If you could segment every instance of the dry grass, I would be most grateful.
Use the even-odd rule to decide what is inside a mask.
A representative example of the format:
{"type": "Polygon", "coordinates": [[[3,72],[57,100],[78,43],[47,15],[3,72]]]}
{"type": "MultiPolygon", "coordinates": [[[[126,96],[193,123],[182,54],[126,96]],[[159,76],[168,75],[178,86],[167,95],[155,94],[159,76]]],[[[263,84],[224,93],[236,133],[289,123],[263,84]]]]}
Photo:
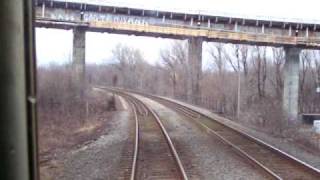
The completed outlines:
{"type": "Polygon", "coordinates": [[[38,117],[39,127],[38,131],[39,137],[40,171],[41,179],[50,179],[50,173],[52,168],[57,169],[61,168],[59,160],[62,154],[88,141],[98,138],[103,132],[106,126],[108,119],[112,118],[115,107],[115,100],[113,96],[102,92],[94,91],[88,88],[84,96],[80,96],[76,85],[72,80],[70,69],[69,68],[62,66],[45,69],[40,69],[38,73],[38,96],[39,101],[38,106],[38,117]]]}
{"type": "Polygon", "coordinates": [[[74,133],[89,133],[96,129],[99,125],[99,123],[95,122],[96,123],[91,123],[91,122],[89,123],[85,123],[83,126],[76,130],[75,131],[74,133]]]}
{"type": "Polygon", "coordinates": [[[97,103],[88,105],[88,111],[85,116],[84,121],[79,116],[79,111],[86,111],[86,109],[75,109],[72,111],[64,112],[63,109],[55,108],[57,109],[43,109],[39,106],[39,130],[40,154],[45,154],[52,151],[56,151],[59,149],[67,149],[87,139],[86,136],[90,137],[90,135],[94,134],[96,130],[100,128],[105,122],[108,119],[112,116],[112,111],[108,111],[110,108],[109,100],[106,100],[107,103],[103,103],[95,101],[96,97],[97,98],[101,99],[101,96],[106,96],[103,94],[99,95],[96,93],[90,97],[88,97],[88,101],[94,101],[97,103]]]}

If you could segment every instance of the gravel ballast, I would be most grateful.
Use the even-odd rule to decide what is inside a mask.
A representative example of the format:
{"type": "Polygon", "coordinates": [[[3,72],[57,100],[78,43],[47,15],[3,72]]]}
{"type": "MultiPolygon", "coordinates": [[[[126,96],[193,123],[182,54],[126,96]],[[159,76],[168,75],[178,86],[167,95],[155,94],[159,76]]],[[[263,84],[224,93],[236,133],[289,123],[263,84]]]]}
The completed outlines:
{"type": "Polygon", "coordinates": [[[214,136],[209,134],[189,119],[176,113],[176,112],[154,101],[137,95],[136,96],[152,107],[161,119],[176,147],[185,168],[190,179],[266,179],[260,172],[245,161],[230,148],[224,144],[214,136]]]}
{"type": "Polygon", "coordinates": [[[122,110],[116,113],[113,118],[109,120],[108,124],[105,129],[103,135],[96,140],[92,141],[88,144],[83,146],[78,149],[68,152],[65,156],[63,160],[62,167],[58,168],[62,171],[56,172],[57,176],[53,177],[53,179],[63,179],[67,180],[72,179],[84,180],[95,179],[111,179],[109,180],[117,179],[118,174],[117,174],[121,156],[121,153],[124,147],[129,135],[129,131],[130,112],[126,109],[128,105],[122,104],[126,102],[121,101],[122,106],[123,106],[122,110]]]}
{"type": "Polygon", "coordinates": [[[260,132],[251,128],[249,128],[230,120],[217,115],[214,113],[206,109],[188,104],[180,101],[164,97],[162,98],[167,99],[171,101],[185,106],[201,113],[220,122],[225,124],[229,126],[240,130],[254,137],[258,138],[267,143],[293,156],[299,159],[300,160],[305,162],[316,168],[320,169],[320,157],[319,153],[311,152],[307,150],[285,138],[277,137],[272,136],[263,132],[260,132]]]}

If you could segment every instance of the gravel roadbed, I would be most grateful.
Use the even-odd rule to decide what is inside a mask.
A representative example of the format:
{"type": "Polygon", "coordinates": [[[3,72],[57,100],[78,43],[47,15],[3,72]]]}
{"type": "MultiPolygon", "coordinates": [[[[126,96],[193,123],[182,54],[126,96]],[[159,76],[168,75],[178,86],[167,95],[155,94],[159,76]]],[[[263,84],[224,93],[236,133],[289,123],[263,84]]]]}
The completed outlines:
{"type": "Polygon", "coordinates": [[[256,130],[248,128],[242,125],[228,119],[222,117],[206,109],[188,104],[180,101],[164,97],[161,98],[163,98],[172,101],[190,108],[194,110],[202,113],[209,117],[210,117],[220,122],[228,125],[237,129],[241,130],[246,133],[250,135],[260,139],[277,148],[303,161],[311,165],[316,168],[320,169],[320,157],[319,153],[316,154],[308,151],[300,147],[286,139],[278,137],[271,136],[263,132],[260,132],[256,130]]]}
{"type": "MultiPolygon", "coordinates": [[[[103,135],[96,140],[78,149],[68,152],[65,156],[63,160],[62,167],[59,168],[59,172],[56,172],[57,176],[52,179],[67,180],[71,179],[84,180],[89,180],[96,179],[94,180],[104,179],[102,180],[108,179],[112,180],[117,178],[118,174],[115,172],[118,172],[119,163],[123,149],[128,138],[129,126],[130,114],[127,109],[123,108],[123,110],[117,112],[113,118],[109,120],[108,125],[104,131],[103,135]]],[[[122,106],[126,107],[127,105],[122,106]]]]}
{"type": "Polygon", "coordinates": [[[247,162],[246,162],[237,154],[215,137],[206,132],[193,122],[187,118],[178,114],[174,111],[152,100],[136,95],[140,99],[152,107],[159,116],[167,130],[177,150],[183,164],[190,179],[266,179],[264,176],[247,162]]]}

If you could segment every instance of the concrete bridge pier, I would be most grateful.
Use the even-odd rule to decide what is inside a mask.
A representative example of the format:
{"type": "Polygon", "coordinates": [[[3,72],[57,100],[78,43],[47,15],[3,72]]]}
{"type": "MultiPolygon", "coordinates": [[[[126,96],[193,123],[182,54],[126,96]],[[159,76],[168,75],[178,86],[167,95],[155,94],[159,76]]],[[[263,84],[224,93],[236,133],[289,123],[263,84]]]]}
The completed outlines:
{"type": "Polygon", "coordinates": [[[202,42],[203,42],[202,38],[197,38],[193,37],[189,39],[188,40],[188,89],[187,93],[188,97],[188,101],[192,103],[199,103],[198,101],[201,94],[200,87],[200,82],[202,75],[202,42]]]}
{"type": "Polygon", "coordinates": [[[77,87],[81,90],[81,94],[82,94],[85,87],[85,56],[86,32],[83,28],[78,28],[80,27],[73,29],[73,50],[72,63],[73,77],[72,77],[77,87]]]}
{"type": "Polygon", "coordinates": [[[285,56],[284,73],[284,80],[283,99],[282,101],[284,117],[288,120],[291,121],[297,121],[298,117],[298,112],[299,108],[298,104],[299,98],[299,71],[300,55],[301,49],[297,48],[285,48],[285,52],[286,58],[285,56]]]}

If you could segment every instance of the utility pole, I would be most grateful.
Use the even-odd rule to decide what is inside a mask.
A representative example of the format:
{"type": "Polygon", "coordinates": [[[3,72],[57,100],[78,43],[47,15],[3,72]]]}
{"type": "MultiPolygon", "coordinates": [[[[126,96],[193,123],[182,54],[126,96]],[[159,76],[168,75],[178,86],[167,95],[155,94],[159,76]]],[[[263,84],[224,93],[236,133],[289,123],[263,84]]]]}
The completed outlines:
{"type": "Polygon", "coordinates": [[[238,67],[238,80],[237,95],[237,118],[239,121],[240,115],[240,104],[241,94],[240,96],[241,90],[241,73],[239,65],[238,67]]]}
{"type": "Polygon", "coordinates": [[[238,73],[238,79],[237,94],[237,120],[239,120],[240,116],[240,103],[241,105],[240,101],[241,97],[240,98],[241,94],[240,96],[241,90],[241,69],[240,65],[239,52],[239,48],[237,48],[236,53],[237,63],[238,69],[237,67],[238,73]]]}

